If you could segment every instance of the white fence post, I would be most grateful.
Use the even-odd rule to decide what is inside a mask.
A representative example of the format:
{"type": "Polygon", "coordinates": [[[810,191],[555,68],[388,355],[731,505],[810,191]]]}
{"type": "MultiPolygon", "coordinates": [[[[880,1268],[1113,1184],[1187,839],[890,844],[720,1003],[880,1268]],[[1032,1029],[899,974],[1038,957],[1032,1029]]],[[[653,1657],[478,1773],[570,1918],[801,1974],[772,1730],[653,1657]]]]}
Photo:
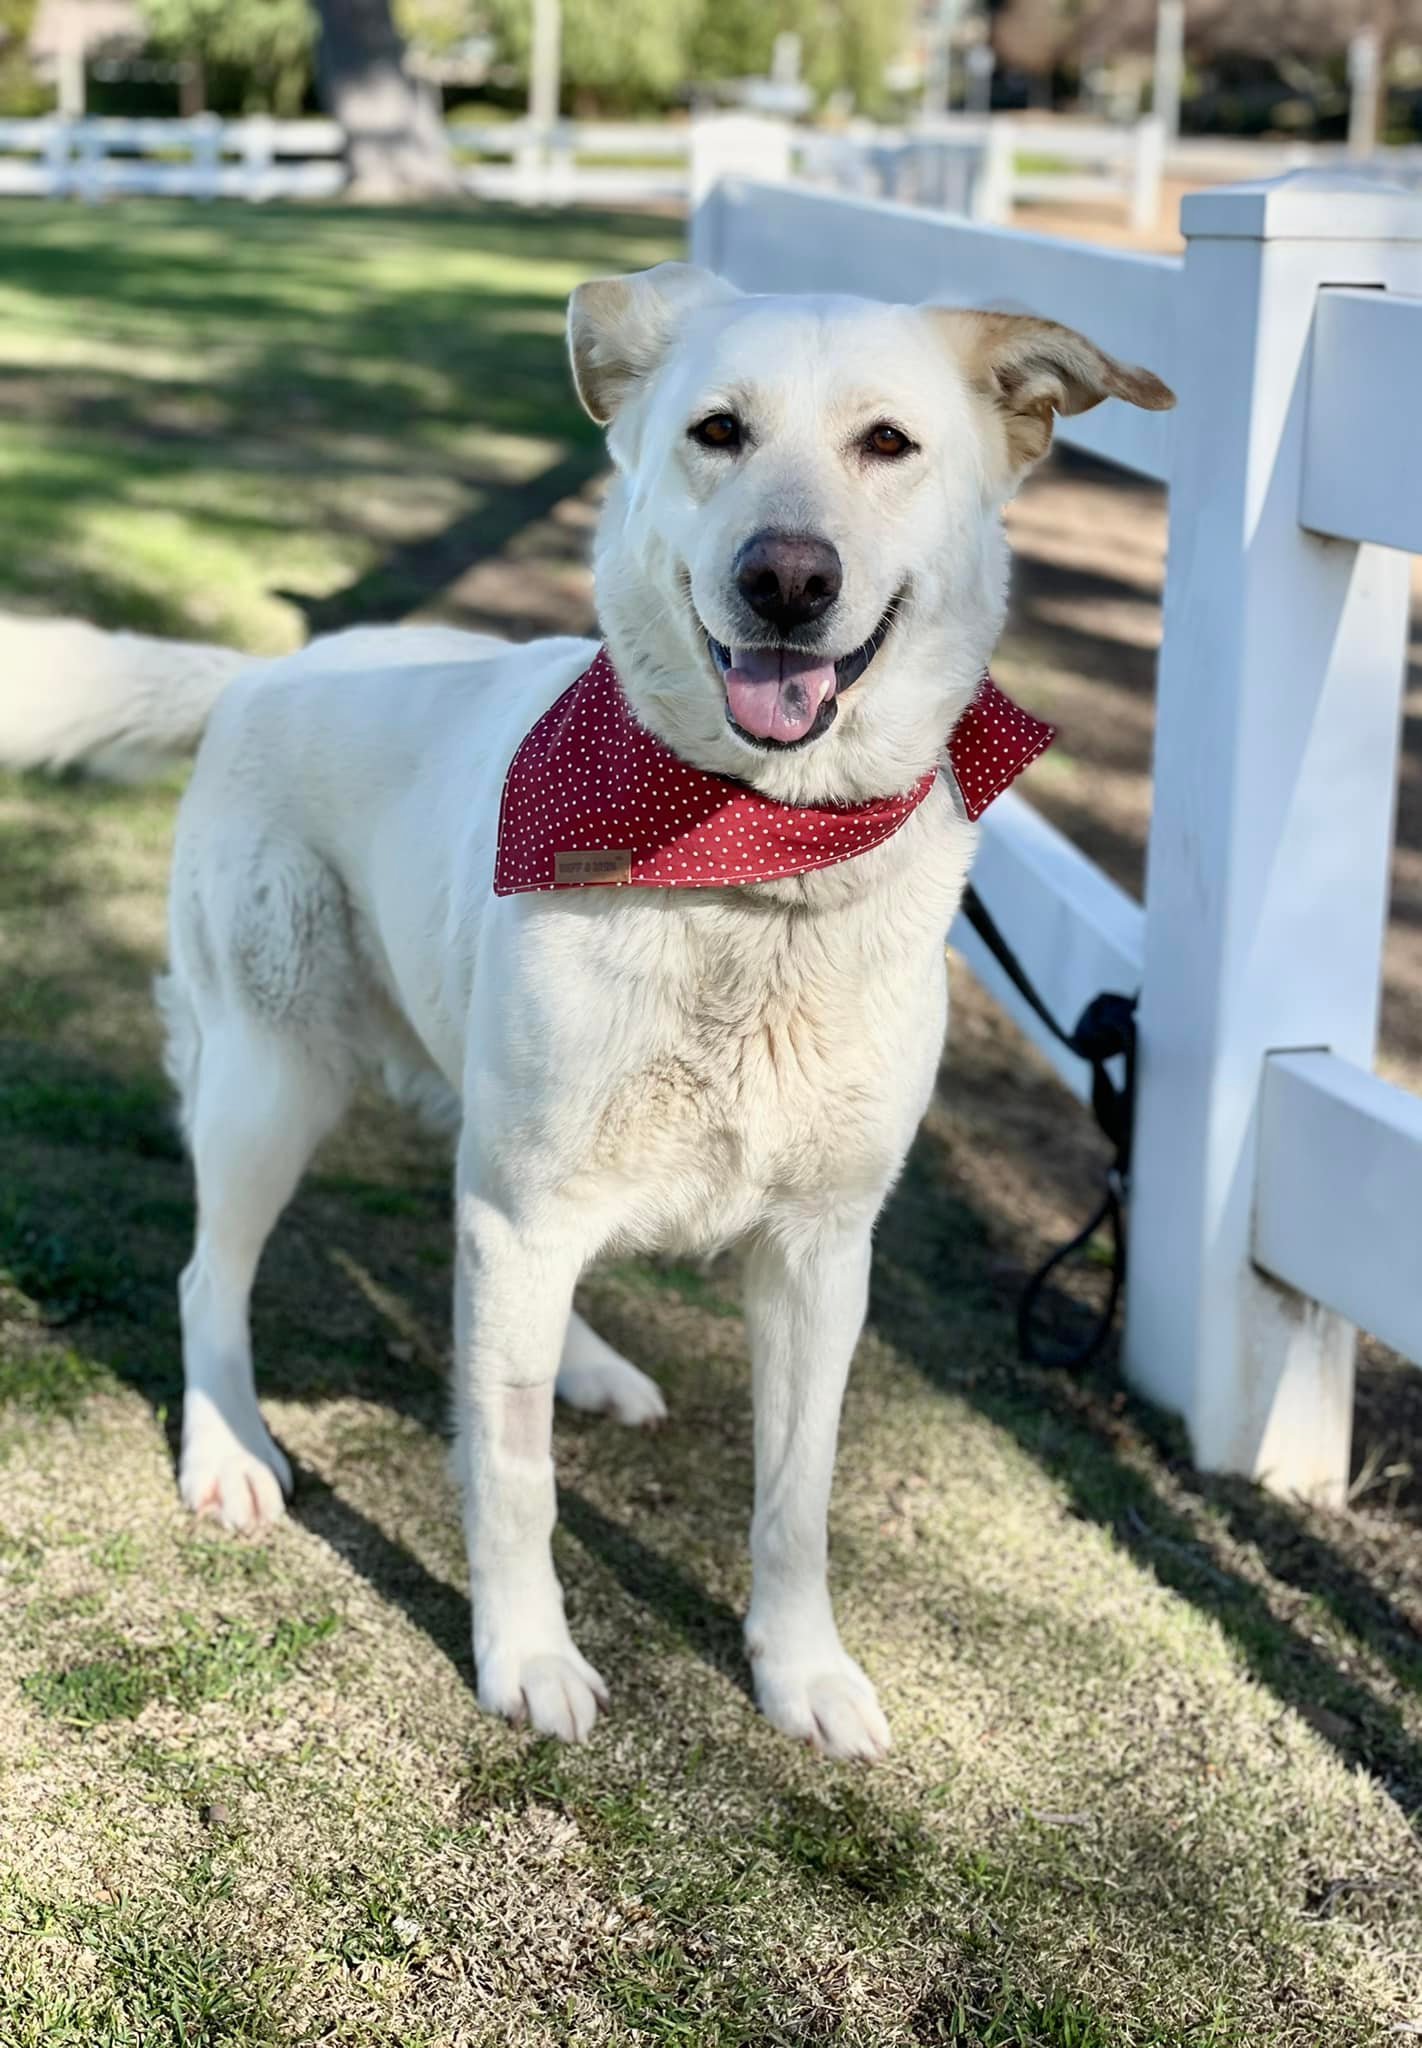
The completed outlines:
{"type": "Polygon", "coordinates": [[[264,201],[270,196],[274,183],[275,135],[274,124],[269,116],[259,115],[245,120],[240,127],[241,155],[241,181],[243,196],[250,202],[264,201]]]}
{"type": "Polygon", "coordinates": [[[67,196],[72,188],[73,123],[65,116],[55,116],[47,136],[43,156],[44,163],[52,182],[50,188],[51,196],[67,196]]]}
{"type": "Polygon", "coordinates": [[[987,121],[981,161],[972,196],[971,217],[981,224],[998,225],[1009,223],[1012,214],[1018,132],[1013,123],[1004,117],[995,115],[987,121]]]}
{"type": "Polygon", "coordinates": [[[222,158],[224,131],[222,120],[209,112],[196,116],[191,125],[192,195],[199,199],[212,199],[220,196],[222,175],[222,158]]]}
{"type": "Polygon", "coordinates": [[[1164,137],[1173,142],[1179,135],[1181,90],[1184,73],[1184,37],[1185,15],[1184,0],[1158,0],[1153,73],[1152,112],[1161,125],[1164,137]]]}
{"type": "Polygon", "coordinates": [[[721,176],[734,175],[765,182],[783,182],[791,172],[792,135],[788,124],[753,115],[734,114],[700,116],[691,123],[690,174],[690,205],[693,213],[721,176]]]}
{"type": "Polygon", "coordinates": [[[1161,186],[1165,149],[1165,127],[1157,117],[1148,117],[1138,122],[1134,130],[1130,193],[1130,215],[1132,226],[1142,232],[1154,229],[1159,223],[1161,186]]]}
{"type": "Polygon", "coordinates": [[[511,186],[511,196],[516,204],[532,206],[543,203],[548,185],[551,129],[536,127],[530,119],[521,129],[514,160],[514,175],[511,186]]]}
{"type": "Polygon", "coordinates": [[[1373,1059],[1394,808],[1408,589],[1406,556],[1313,535],[1298,524],[1311,332],[1320,287],[1343,284],[1422,291],[1422,205],[1358,180],[1301,173],[1266,184],[1195,193],[1181,208],[1188,243],[1175,364],[1183,415],[1175,465],[1158,702],[1126,1336],[1127,1371],[1139,1388],[1186,1417],[1197,1462],[1336,1503],[1347,1490],[1354,1329],[1333,1313],[1265,1277],[1250,1262],[1261,1083],[1268,1052],[1321,1046],[1366,1067],[1373,1059]]]}
{"type": "Polygon", "coordinates": [[[69,188],[87,203],[97,203],[104,195],[104,174],[105,152],[101,127],[96,121],[86,119],[75,122],[70,131],[73,144],[73,154],[69,188]]]}

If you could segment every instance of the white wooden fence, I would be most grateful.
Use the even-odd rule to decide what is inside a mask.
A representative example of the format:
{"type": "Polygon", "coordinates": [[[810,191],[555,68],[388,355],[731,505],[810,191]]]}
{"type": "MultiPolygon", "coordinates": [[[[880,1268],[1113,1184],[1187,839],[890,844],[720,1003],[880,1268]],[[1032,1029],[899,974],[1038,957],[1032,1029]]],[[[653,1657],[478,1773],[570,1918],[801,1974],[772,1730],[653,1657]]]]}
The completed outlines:
{"type": "Polygon", "coordinates": [[[954,115],[903,130],[876,129],[870,124],[855,124],[842,133],[805,130],[797,136],[797,155],[804,177],[862,197],[882,197],[964,215],[987,224],[1006,223],[1019,203],[1116,205],[1138,229],[1152,228],[1158,219],[1165,136],[1161,123],[1147,118],[1130,126],[1060,120],[1019,121],[1003,116],[954,115]]]}
{"type": "Polygon", "coordinates": [[[1189,184],[1223,183],[1274,177],[1299,169],[1326,169],[1382,179],[1414,190],[1422,189],[1422,145],[1388,145],[1364,155],[1355,154],[1348,144],[1305,141],[1278,141],[1261,138],[1195,135],[1174,137],[1165,149],[1164,168],[1167,175],[1189,184]]]}
{"type": "Polygon", "coordinates": [[[449,124],[450,143],[463,161],[461,175],[465,189],[477,197],[529,205],[611,205],[685,202],[690,188],[691,123],[579,123],[564,120],[546,129],[528,121],[494,124],[456,121],[449,124]]]}
{"type": "MultiPolygon", "coordinates": [[[[1100,989],[1140,990],[1140,1052],[1125,1350],[1130,1379],[1186,1419],[1199,1463],[1335,1502],[1347,1489],[1355,1323],[1422,1361],[1422,1102],[1378,1080],[1372,1071],[1393,828],[1408,599],[1406,551],[1422,551],[1422,200],[1306,174],[1192,195],[1183,203],[1184,259],[1133,256],[788,185],[723,178],[694,217],[693,254],[748,289],[857,291],[877,298],[1018,303],[1082,328],[1112,352],[1154,368],[1177,388],[1178,411],[1156,416],[1109,404],[1059,427],[1063,439],[1169,485],[1171,530],[1158,687],[1153,816],[1144,910],[1013,794],[988,812],[976,879],[1054,1012],[1070,1022],[1100,989]]],[[[1083,1082],[960,922],[953,942],[1080,1094],[1083,1082]]]]}
{"type": "MultiPolygon", "coordinates": [[[[1330,146],[1187,138],[1165,145],[1163,128],[1152,119],[1131,125],[957,114],[898,130],[859,121],[843,131],[821,130],[737,112],[666,123],[449,124],[466,190],[480,198],[543,206],[695,205],[707,180],[700,166],[734,160],[743,174],[775,179],[791,173],[861,198],[886,198],[995,224],[1008,222],[1017,204],[1116,205],[1140,229],[1158,219],[1162,173],[1207,181],[1267,175],[1304,165],[1332,165],[1422,188],[1422,149],[1392,149],[1361,162],[1330,146]]],[[[206,114],[189,120],[43,117],[0,121],[0,196],[157,196],[329,199],[346,185],[343,133],[334,121],[251,118],[229,122],[206,114]]]]}
{"type": "Polygon", "coordinates": [[[463,183],[475,196],[530,205],[674,203],[701,197],[700,161],[734,162],[744,175],[782,178],[793,168],[805,179],[862,197],[883,197],[992,222],[1006,222],[1018,201],[1090,202],[1121,206],[1136,227],[1149,227],[1158,215],[1164,136],[1159,124],[1147,119],[1130,127],[1063,121],[1018,122],[1001,117],[953,116],[901,130],[859,122],[842,131],[818,130],[741,112],[676,123],[565,123],[544,129],[526,121],[502,124],[450,123],[449,138],[464,162],[463,183]]]}
{"type": "Polygon", "coordinates": [[[346,183],[344,132],[336,122],[320,120],[283,121],[262,117],[227,122],[206,114],[186,120],[45,117],[40,119],[0,121],[0,196],[73,196],[92,201],[123,195],[239,198],[254,201],[282,198],[316,199],[337,195],[346,183]]]}

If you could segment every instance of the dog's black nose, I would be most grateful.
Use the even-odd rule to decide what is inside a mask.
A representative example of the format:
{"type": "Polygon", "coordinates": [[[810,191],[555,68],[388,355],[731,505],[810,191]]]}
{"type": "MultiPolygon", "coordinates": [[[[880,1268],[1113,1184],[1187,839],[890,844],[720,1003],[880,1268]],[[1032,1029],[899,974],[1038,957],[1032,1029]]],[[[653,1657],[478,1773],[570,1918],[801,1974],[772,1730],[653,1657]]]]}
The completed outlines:
{"type": "Polygon", "coordinates": [[[826,539],[812,535],[785,534],[766,530],[745,541],[735,559],[734,574],[739,591],[754,612],[783,632],[818,619],[839,598],[843,568],[836,548],[826,539]]]}

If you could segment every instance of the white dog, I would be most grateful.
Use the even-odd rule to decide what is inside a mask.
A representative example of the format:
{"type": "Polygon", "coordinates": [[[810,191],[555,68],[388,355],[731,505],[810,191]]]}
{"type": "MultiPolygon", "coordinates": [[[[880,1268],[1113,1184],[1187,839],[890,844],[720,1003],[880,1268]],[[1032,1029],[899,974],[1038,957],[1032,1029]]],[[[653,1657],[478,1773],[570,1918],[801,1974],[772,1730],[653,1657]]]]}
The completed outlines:
{"type": "MultiPolygon", "coordinates": [[[[597,1255],[745,1245],[756,1459],[748,1645],[760,1706],[776,1726],[838,1757],[878,1758],[890,1737],[870,1680],[840,1644],[826,1582],[826,1518],[842,1392],[864,1312],[872,1227],[930,1095],[947,1022],[943,943],[974,851],[970,807],[944,767],[946,739],[974,699],[1003,616],[1006,568],[1000,509],[1050,440],[1052,417],[1116,396],[1153,409],[1173,402],[1164,386],[1061,327],[1030,318],[825,299],[742,297],[701,270],[671,264],[575,292],[569,332],[578,393],[607,433],[616,471],[595,550],[599,617],[653,789],[660,764],[737,804],[704,867],[639,878],[637,803],[597,841],[593,865],[491,887],[515,750],[595,660],[593,644],[561,639],[515,648],[440,629],[358,630],[270,664],[58,627],[11,628],[7,646],[48,680],[6,689],[0,756],[23,761],[161,752],[207,729],[179,819],[171,903],[171,970],[159,990],[198,1183],[198,1239],[180,1285],[186,1381],[182,1498],[239,1529],[280,1514],[290,1471],[258,1412],[247,1301],[263,1243],[362,1072],[378,1068],[402,1095],[445,1100],[458,1123],[455,1381],[480,1703],[565,1739],[586,1737],[606,1690],[571,1638],[549,1549],[556,1504],[550,1437],[553,1395],[642,1424],[664,1415],[659,1390],[572,1313],[574,1283],[597,1255]],[[768,821],[891,819],[766,881],[714,885],[747,807],[768,821]]],[[[507,832],[532,860],[567,791],[539,788],[536,753],[507,832]]],[[[604,735],[563,732],[569,777],[604,735]]]]}

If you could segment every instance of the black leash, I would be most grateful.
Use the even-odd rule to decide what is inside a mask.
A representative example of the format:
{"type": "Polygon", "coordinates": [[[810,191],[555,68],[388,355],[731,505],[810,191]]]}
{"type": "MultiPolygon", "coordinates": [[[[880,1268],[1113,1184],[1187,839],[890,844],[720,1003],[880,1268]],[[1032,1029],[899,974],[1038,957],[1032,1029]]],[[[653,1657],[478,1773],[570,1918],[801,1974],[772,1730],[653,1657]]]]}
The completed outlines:
{"type": "Polygon", "coordinates": [[[1124,1206],[1130,1171],[1135,1075],[1135,997],[1103,992],[1087,1005],[1072,1033],[1067,1033],[1049,1012],[973,886],[967,886],[962,906],[966,919],[1031,1008],[1059,1043],[1090,1065],[1092,1076],[1091,1103],[1098,1125],[1116,1149],[1101,1202],[1081,1230],[1030,1277],[1018,1304],[1017,1329],[1020,1355],[1029,1362],[1074,1371],[1082,1370],[1099,1355],[1110,1335],[1125,1278],[1127,1245],[1124,1206]],[[1110,1286],[1106,1303],[1086,1338],[1079,1345],[1045,1348],[1032,1327],[1040,1296],[1056,1269],[1087,1245],[1105,1222],[1109,1228],[1112,1245],[1110,1286]],[[1124,1086],[1118,1086],[1106,1067],[1116,1056],[1124,1060],[1124,1086]]]}

